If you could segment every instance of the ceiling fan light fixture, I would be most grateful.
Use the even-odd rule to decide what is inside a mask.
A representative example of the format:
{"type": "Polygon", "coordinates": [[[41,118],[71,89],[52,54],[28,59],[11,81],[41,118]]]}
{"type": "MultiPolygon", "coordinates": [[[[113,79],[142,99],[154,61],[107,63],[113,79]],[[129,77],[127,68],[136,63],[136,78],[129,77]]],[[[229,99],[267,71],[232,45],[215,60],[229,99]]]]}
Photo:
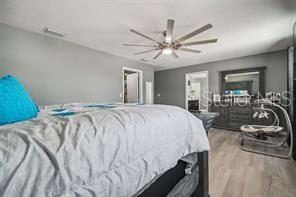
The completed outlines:
{"type": "Polygon", "coordinates": [[[133,54],[136,55],[142,54],[154,51],[158,51],[158,52],[153,58],[153,59],[157,59],[160,55],[164,54],[165,55],[171,55],[176,58],[178,58],[177,51],[187,52],[192,53],[201,53],[201,51],[199,50],[192,49],[188,48],[184,48],[184,46],[190,46],[207,44],[212,43],[216,43],[218,39],[203,40],[191,42],[185,42],[191,38],[196,36],[208,30],[214,26],[210,24],[205,25],[178,39],[173,39],[174,20],[168,18],[167,23],[167,27],[165,31],[161,34],[165,37],[165,40],[159,41],[155,40],[155,39],[150,37],[135,30],[129,30],[133,33],[146,39],[147,40],[152,41],[155,43],[153,45],[149,44],[123,44],[123,46],[127,46],[148,47],[152,47],[153,49],[146,51],[135,53],[133,54]]]}
{"type": "Polygon", "coordinates": [[[166,48],[162,50],[162,53],[166,55],[172,54],[172,52],[173,52],[171,48],[166,48]]]}

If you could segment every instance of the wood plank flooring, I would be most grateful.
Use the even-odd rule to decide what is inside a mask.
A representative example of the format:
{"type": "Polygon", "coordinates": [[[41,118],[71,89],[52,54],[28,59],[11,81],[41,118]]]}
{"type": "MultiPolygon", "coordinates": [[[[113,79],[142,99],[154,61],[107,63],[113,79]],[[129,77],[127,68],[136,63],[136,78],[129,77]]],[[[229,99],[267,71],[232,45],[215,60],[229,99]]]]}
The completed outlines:
{"type": "Polygon", "coordinates": [[[286,160],[242,151],[239,147],[239,133],[231,131],[215,129],[211,129],[209,132],[209,138],[211,146],[211,150],[209,154],[210,164],[209,170],[210,176],[210,193],[212,197],[296,197],[296,162],[292,160],[286,160]]]}

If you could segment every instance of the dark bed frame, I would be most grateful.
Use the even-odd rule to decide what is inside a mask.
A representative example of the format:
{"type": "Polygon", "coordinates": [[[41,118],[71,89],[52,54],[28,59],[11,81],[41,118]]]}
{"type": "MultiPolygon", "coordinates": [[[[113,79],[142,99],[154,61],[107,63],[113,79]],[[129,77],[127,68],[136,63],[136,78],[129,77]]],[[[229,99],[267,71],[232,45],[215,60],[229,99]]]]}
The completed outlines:
{"type": "MultiPolygon", "coordinates": [[[[149,187],[141,193],[138,197],[162,197],[166,196],[183,177],[187,175],[185,173],[186,163],[180,160],[175,167],[171,169],[166,172],[160,177],[149,187]]],[[[198,178],[199,182],[197,187],[191,196],[194,197],[210,197],[209,192],[209,166],[208,151],[197,153],[198,159],[199,173],[198,178]]],[[[201,115],[195,112],[194,115],[201,119],[206,130],[208,132],[212,125],[213,119],[220,114],[214,113],[208,113],[208,115],[201,115]]]]}
{"type": "MultiPolygon", "coordinates": [[[[166,172],[160,177],[148,188],[142,193],[137,197],[163,197],[167,195],[174,187],[186,174],[185,175],[186,162],[180,160],[176,166],[166,172]]],[[[198,155],[199,177],[199,182],[198,186],[195,190],[191,196],[194,197],[209,197],[209,192],[208,163],[208,152],[200,152],[202,153],[197,153],[198,155]]]]}

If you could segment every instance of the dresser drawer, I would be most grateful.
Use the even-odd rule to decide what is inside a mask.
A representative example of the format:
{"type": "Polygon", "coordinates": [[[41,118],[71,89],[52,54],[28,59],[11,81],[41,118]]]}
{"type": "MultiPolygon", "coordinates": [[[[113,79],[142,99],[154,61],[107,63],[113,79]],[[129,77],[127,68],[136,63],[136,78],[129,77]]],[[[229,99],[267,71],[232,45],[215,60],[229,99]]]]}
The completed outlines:
{"type": "Polygon", "coordinates": [[[240,130],[240,127],[245,124],[241,123],[233,122],[228,122],[230,123],[228,124],[230,128],[237,130],[240,130]]]}
{"type": "Polygon", "coordinates": [[[238,113],[242,114],[240,113],[247,114],[252,114],[252,108],[248,107],[229,107],[229,113],[238,113]]]}
{"type": "Polygon", "coordinates": [[[229,114],[229,120],[233,120],[242,121],[246,120],[247,121],[251,121],[252,119],[252,118],[251,114],[237,113],[233,113],[229,114]]]}
{"type": "Polygon", "coordinates": [[[220,115],[228,112],[227,108],[228,110],[228,107],[226,106],[211,106],[210,109],[211,112],[218,112],[220,115]]]}

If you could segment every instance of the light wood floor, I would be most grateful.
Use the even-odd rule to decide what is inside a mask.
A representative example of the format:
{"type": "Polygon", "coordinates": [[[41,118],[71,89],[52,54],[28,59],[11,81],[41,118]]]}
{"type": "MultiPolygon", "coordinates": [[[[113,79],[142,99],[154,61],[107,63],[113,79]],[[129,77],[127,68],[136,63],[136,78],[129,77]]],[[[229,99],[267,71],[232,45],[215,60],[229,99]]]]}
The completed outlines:
{"type": "Polygon", "coordinates": [[[241,151],[239,147],[239,133],[237,132],[214,129],[209,130],[209,138],[211,146],[211,150],[209,154],[210,163],[210,193],[212,197],[296,197],[296,162],[292,160],[287,160],[241,151]]]}

